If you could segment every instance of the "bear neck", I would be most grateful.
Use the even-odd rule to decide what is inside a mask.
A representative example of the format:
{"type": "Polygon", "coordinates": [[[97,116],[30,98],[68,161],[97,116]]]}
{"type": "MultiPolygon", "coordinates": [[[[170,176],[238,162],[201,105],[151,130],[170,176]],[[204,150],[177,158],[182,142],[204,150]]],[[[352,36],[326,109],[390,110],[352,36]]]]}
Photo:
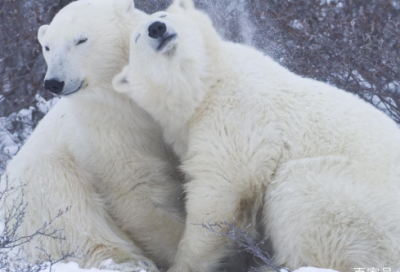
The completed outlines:
{"type": "Polygon", "coordinates": [[[194,69],[187,69],[189,72],[178,81],[173,82],[170,86],[163,86],[160,92],[169,92],[177,94],[170,102],[167,97],[165,103],[160,103],[165,108],[157,113],[155,119],[159,122],[163,129],[165,141],[172,146],[177,155],[181,158],[184,157],[187,151],[190,124],[196,120],[204,107],[204,104],[208,103],[214,89],[214,86],[219,84],[220,79],[223,75],[220,73],[226,65],[220,53],[223,42],[216,33],[207,33],[206,35],[212,35],[212,37],[207,37],[207,39],[215,42],[211,44],[207,44],[207,56],[210,57],[206,61],[206,67],[207,73],[200,72],[205,68],[192,67],[194,69]]]}
{"type": "Polygon", "coordinates": [[[200,86],[195,84],[192,86],[188,83],[196,81],[200,84],[200,80],[193,79],[193,81],[175,81],[169,88],[168,86],[160,87],[159,93],[175,93],[175,98],[165,97],[153,108],[151,114],[154,118],[162,126],[165,141],[172,146],[176,154],[181,158],[186,152],[187,147],[188,129],[190,120],[196,109],[201,103],[206,93],[206,88],[201,84],[200,86]],[[188,92],[189,88],[190,90],[197,89],[193,92],[188,92]]]}
{"type": "Polygon", "coordinates": [[[147,120],[149,123],[154,122],[146,112],[129,99],[126,99],[125,95],[115,92],[110,84],[106,84],[105,86],[89,86],[87,90],[83,90],[69,97],[63,97],[66,101],[71,109],[70,113],[73,114],[73,118],[78,126],[89,127],[95,124],[104,124],[105,128],[107,123],[120,123],[125,126],[129,126],[131,119],[134,123],[137,120],[147,120]]]}

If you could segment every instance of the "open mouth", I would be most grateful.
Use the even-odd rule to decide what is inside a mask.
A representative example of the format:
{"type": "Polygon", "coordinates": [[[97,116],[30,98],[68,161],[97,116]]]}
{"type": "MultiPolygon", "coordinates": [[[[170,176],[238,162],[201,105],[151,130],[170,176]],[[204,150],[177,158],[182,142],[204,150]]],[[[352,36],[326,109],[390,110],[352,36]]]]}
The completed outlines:
{"type": "Polygon", "coordinates": [[[85,81],[83,80],[77,89],[71,92],[70,92],[62,95],[65,96],[69,96],[77,92],[81,89],[82,89],[82,87],[86,87],[87,85],[86,83],[85,86],[84,85],[85,81]]]}
{"type": "Polygon", "coordinates": [[[173,34],[169,36],[163,39],[163,40],[160,44],[157,49],[157,51],[161,51],[171,42],[176,39],[177,35],[178,34],[173,34]]]}

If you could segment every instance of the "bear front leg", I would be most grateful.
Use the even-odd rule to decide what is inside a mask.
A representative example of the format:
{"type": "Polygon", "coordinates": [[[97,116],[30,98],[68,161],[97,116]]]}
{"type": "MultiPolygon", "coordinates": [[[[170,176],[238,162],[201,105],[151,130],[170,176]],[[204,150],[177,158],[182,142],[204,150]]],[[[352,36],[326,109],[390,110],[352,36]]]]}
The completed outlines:
{"type": "Polygon", "coordinates": [[[8,176],[3,176],[1,182],[2,186],[8,181],[12,187],[24,183],[24,195],[17,191],[9,196],[5,204],[10,211],[15,200],[20,203],[22,195],[24,203],[29,203],[26,207],[24,219],[18,233],[19,237],[28,236],[42,228],[46,222],[51,222],[50,230],[59,230],[61,235],[66,240],[43,236],[39,236],[23,245],[29,261],[47,260],[47,256],[39,248],[44,250],[55,259],[61,258],[64,253],[76,253],[78,258],[68,259],[64,261],[74,261],[84,268],[101,267],[108,270],[118,270],[124,272],[144,271],[151,272],[158,271],[155,265],[149,260],[142,256],[142,250],[138,248],[118,226],[105,209],[106,205],[93,186],[94,182],[90,174],[76,164],[73,158],[63,150],[42,157],[25,166],[18,156],[7,167],[8,176]],[[100,264],[109,259],[113,259],[114,265],[100,264]],[[69,207],[67,212],[57,218],[57,214],[69,207]],[[144,270],[143,260],[148,264],[144,270]]]}
{"type": "Polygon", "coordinates": [[[187,217],[185,231],[182,239],[178,247],[178,251],[173,265],[168,272],[210,272],[214,271],[218,268],[220,260],[227,255],[232,242],[225,237],[214,234],[205,229],[201,224],[209,224],[223,222],[230,222],[238,216],[241,197],[241,193],[237,193],[230,185],[217,179],[209,179],[195,180],[191,181],[186,187],[187,191],[187,201],[186,206],[188,215],[187,217]]]}

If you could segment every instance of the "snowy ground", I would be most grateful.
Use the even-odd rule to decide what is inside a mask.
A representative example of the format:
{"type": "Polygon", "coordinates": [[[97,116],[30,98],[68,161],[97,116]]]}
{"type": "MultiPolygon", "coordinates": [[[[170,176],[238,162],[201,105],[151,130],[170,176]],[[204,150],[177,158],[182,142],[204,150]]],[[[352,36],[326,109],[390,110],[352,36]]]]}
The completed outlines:
{"type": "MultiPolygon", "coordinates": [[[[94,268],[88,270],[86,269],[80,269],[78,265],[75,263],[70,263],[66,264],[56,264],[51,271],[48,269],[42,272],[115,272],[117,271],[111,271],[94,269],[94,268]]],[[[306,267],[293,271],[296,272],[338,272],[336,271],[325,269],[321,269],[310,267],[306,267]]],[[[139,272],[147,272],[143,270],[139,272]]]]}
{"type": "Polygon", "coordinates": [[[324,269],[309,267],[304,267],[294,271],[295,272],[338,272],[330,269],[324,269]]]}
{"type": "MultiPolygon", "coordinates": [[[[51,271],[50,270],[49,268],[43,271],[43,272],[115,272],[117,271],[105,270],[101,270],[93,268],[91,269],[80,269],[78,265],[78,264],[72,262],[70,263],[64,264],[62,263],[54,265],[51,271]]],[[[147,272],[145,271],[140,271],[143,272],[147,272]]]]}

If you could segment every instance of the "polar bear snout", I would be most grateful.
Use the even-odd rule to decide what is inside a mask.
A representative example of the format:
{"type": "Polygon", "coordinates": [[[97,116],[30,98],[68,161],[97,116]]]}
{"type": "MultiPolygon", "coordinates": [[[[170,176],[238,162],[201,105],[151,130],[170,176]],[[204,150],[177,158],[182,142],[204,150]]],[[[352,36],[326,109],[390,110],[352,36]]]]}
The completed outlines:
{"type": "Polygon", "coordinates": [[[157,39],[161,37],[166,33],[167,29],[166,25],[164,23],[157,21],[150,25],[148,29],[149,37],[154,38],[152,39],[157,39]]]}
{"type": "Polygon", "coordinates": [[[49,80],[45,80],[44,86],[46,90],[54,94],[59,94],[63,91],[65,83],[63,82],[65,81],[60,81],[53,79],[49,80]]]}
{"type": "MultiPolygon", "coordinates": [[[[168,25],[167,23],[160,20],[158,20],[149,23],[146,29],[148,33],[148,44],[152,49],[158,53],[170,55],[173,51],[174,52],[176,47],[176,43],[177,33],[173,27],[168,25]]],[[[140,36],[137,36],[136,43],[140,36]]]]}

